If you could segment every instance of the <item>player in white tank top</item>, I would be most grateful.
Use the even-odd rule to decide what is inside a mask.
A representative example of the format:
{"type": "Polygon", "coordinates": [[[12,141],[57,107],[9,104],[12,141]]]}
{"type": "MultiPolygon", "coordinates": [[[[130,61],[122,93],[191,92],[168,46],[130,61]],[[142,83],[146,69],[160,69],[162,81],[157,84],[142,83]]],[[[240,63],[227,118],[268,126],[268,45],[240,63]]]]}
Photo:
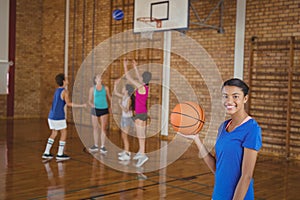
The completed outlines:
{"type": "MultiPolygon", "coordinates": [[[[131,100],[129,96],[127,95],[122,97],[122,101],[121,103],[122,107],[126,108],[130,102],[131,105],[131,100]]],[[[127,111],[123,109],[122,110],[122,117],[127,117],[125,118],[131,117],[133,116],[133,112],[132,109],[130,109],[127,111]]]]}
{"type": "Polygon", "coordinates": [[[130,154],[129,148],[128,133],[130,129],[130,128],[134,127],[134,123],[132,117],[133,116],[134,100],[131,95],[134,95],[134,87],[128,84],[125,85],[122,90],[122,94],[117,91],[117,85],[119,84],[120,80],[119,78],[115,83],[114,88],[114,94],[119,97],[123,99],[122,100],[119,104],[121,109],[122,109],[122,115],[120,124],[121,128],[121,133],[124,146],[124,150],[122,152],[118,153],[119,159],[119,160],[124,161],[129,161],[131,153],[130,154]]]}

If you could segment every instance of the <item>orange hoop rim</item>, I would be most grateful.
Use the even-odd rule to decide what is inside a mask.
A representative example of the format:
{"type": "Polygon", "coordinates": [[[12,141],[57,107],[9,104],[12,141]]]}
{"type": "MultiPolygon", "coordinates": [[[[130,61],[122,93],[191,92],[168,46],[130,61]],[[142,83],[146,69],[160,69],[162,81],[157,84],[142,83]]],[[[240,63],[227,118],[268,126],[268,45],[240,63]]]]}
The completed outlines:
{"type": "Polygon", "coordinates": [[[162,26],[162,21],[159,19],[152,17],[153,18],[149,17],[139,17],[135,20],[138,21],[147,23],[148,22],[156,22],[156,28],[161,28],[162,26]]]}

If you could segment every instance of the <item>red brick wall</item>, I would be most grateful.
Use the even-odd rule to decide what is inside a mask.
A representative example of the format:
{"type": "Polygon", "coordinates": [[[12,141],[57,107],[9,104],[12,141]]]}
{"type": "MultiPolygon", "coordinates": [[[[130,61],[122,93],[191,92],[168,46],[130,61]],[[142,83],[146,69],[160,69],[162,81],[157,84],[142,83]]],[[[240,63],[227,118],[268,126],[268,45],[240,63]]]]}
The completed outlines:
{"type": "Polygon", "coordinates": [[[41,84],[40,104],[41,106],[40,115],[42,118],[46,118],[48,114],[51,105],[52,99],[55,89],[57,86],[55,79],[56,74],[64,72],[64,46],[65,6],[65,1],[55,0],[47,0],[43,2],[43,6],[42,19],[43,17],[42,32],[43,37],[42,44],[42,66],[41,77],[42,75],[41,84]]]}
{"type": "Polygon", "coordinates": [[[42,60],[43,60],[42,53],[42,17],[43,7],[41,1],[31,2],[33,1],[24,0],[26,1],[17,1],[16,30],[16,48],[15,71],[15,99],[14,104],[15,106],[14,110],[16,118],[25,117],[40,117],[41,103],[40,105],[41,85],[42,60]]]}
{"type": "Polygon", "coordinates": [[[282,0],[272,1],[270,0],[261,2],[263,1],[255,0],[257,1],[248,1],[247,4],[246,30],[246,35],[245,58],[245,76],[247,79],[248,65],[249,41],[252,36],[257,36],[260,41],[271,40],[288,40],[290,36],[300,36],[300,1],[286,1],[282,0]]]}

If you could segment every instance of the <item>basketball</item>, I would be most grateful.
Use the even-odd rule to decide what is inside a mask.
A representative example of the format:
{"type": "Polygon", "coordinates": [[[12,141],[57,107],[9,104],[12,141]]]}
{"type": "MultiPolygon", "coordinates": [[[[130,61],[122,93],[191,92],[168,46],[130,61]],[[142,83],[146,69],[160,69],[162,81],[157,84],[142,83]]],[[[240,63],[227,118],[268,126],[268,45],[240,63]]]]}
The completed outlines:
{"type": "Polygon", "coordinates": [[[170,115],[170,122],[174,130],[174,131],[179,132],[186,135],[191,135],[199,133],[203,127],[203,126],[205,122],[205,118],[204,111],[201,106],[196,103],[192,102],[184,102],[176,105],[172,111],[170,115]]]}
{"type": "Polygon", "coordinates": [[[118,9],[117,9],[113,11],[112,15],[114,19],[118,21],[118,20],[122,20],[124,18],[124,14],[122,10],[118,9]]]}

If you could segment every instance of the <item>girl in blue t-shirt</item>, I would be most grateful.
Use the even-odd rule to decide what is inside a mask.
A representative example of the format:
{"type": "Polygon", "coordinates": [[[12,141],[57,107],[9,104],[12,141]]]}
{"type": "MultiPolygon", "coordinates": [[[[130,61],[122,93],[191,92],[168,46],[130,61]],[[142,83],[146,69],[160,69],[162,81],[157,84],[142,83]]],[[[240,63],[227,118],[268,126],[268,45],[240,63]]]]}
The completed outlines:
{"type": "Polygon", "coordinates": [[[242,199],[249,200],[254,200],[253,178],[252,178],[256,162],[258,152],[262,146],[261,129],[257,122],[249,116],[245,110],[245,105],[248,99],[248,94],[249,88],[242,80],[234,78],[226,81],[222,87],[222,101],[227,113],[231,118],[222,123],[220,127],[219,127],[217,140],[215,146],[215,155],[212,155],[204,146],[199,137],[195,137],[195,142],[199,149],[199,156],[202,157],[209,168],[215,174],[215,179],[214,188],[212,196],[212,200],[238,200],[242,199]]]}

